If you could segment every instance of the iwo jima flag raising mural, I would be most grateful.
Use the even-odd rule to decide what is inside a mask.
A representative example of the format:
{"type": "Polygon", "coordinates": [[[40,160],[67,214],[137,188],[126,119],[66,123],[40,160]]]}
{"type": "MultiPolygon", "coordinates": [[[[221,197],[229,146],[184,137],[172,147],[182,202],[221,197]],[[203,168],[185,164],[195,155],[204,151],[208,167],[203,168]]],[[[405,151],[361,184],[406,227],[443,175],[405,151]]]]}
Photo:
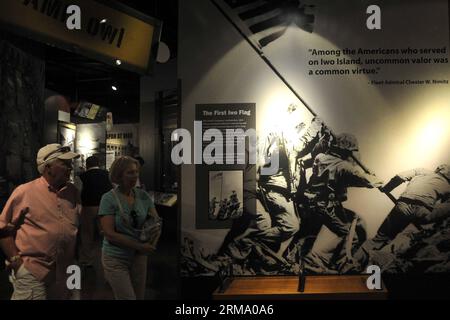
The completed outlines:
{"type": "Polygon", "coordinates": [[[282,41],[290,26],[302,32],[312,33],[314,26],[315,5],[306,5],[299,1],[253,1],[211,0],[273,71],[291,90],[301,103],[293,103],[280,110],[293,119],[293,123],[284,125],[284,129],[294,131],[298,135],[287,135],[282,132],[266,132],[267,136],[261,138],[260,153],[267,155],[278,153],[280,161],[278,174],[270,176],[257,176],[256,213],[246,212],[236,220],[217,252],[206,252],[188,236],[184,237],[182,268],[184,275],[210,274],[222,270],[231,270],[235,274],[297,274],[302,271],[309,273],[345,273],[364,272],[366,265],[378,264],[384,272],[435,272],[450,271],[450,176],[448,162],[427,169],[405,167],[386,179],[381,179],[366,168],[361,161],[360,144],[356,135],[351,133],[334,133],[310,105],[306,103],[271,60],[270,48],[282,41]],[[361,213],[347,207],[349,188],[374,189],[370,192],[382,192],[392,200],[390,209],[383,213],[384,218],[371,237],[361,213]],[[396,198],[389,193],[397,189],[396,198]]]}
{"type": "Polygon", "coordinates": [[[291,24],[295,24],[298,27],[308,32],[312,32],[314,22],[313,5],[306,5],[300,1],[296,0],[228,0],[222,1],[218,0],[212,0],[227,16],[248,38],[252,40],[260,50],[283,35],[291,24]]]}

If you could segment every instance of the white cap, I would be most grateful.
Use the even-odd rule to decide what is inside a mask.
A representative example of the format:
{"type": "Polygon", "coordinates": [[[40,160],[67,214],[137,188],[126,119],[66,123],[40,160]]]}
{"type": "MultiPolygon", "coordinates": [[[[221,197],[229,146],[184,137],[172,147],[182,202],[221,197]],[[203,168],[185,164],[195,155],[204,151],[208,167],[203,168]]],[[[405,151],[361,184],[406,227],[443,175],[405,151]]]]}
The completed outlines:
{"type": "Polygon", "coordinates": [[[70,151],[70,147],[66,146],[62,146],[59,144],[48,144],[39,150],[37,156],[36,163],[37,161],[37,167],[40,174],[42,174],[44,169],[45,165],[53,160],[57,159],[64,160],[71,160],[80,157],[80,155],[76,153],[70,151]]]}

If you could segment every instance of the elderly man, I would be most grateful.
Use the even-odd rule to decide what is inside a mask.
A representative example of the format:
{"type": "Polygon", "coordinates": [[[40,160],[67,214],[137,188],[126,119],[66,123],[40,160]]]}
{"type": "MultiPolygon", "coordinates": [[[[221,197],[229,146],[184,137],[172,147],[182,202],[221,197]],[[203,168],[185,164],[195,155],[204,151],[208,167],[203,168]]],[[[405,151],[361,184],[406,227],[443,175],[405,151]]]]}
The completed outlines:
{"type": "Polygon", "coordinates": [[[11,279],[14,289],[12,300],[30,299],[34,300],[55,299],[63,299],[68,297],[66,285],[66,269],[68,265],[73,264],[79,215],[81,208],[78,193],[73,184],[68,183],[72,167],[72,159],[80,156],[70,151],[70,147],[63,147],[58,144],[49,144],[38,151],[37,158],[37,167],[41,177],[17,187],[8,200],[0,216],[0,232],[8,229],[12,225],[17,225],[16,232],[0,239],[0,245],[7,258],[6,263],[11,270],[11,279]],[[25,218],[22,224],[18,226],[18,222],[25,213],[25,218]]]}

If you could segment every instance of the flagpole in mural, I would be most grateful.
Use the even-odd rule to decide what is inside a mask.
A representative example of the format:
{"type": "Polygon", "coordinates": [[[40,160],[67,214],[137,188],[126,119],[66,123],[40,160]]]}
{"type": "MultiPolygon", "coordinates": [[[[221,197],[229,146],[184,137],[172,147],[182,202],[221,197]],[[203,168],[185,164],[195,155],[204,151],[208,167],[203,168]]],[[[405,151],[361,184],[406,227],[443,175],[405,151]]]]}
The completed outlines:
{"type": "Polygon", "coordinates": [[[223,197],[223,174],[220,175],[221,180],[219,181],[221,181],[220,190],[220,198],[222,201],[223,197]]]}
{"type": "MultiPolygon", "coordinates": [[[[313,9],[314,5],[302,5],[299,0],[262,1],[258,0],[210,0],[226,19],[257,53],[258,55],[277,76],[289,89],[313,116],[317,118],[317,114],[297,92],[265,55],[261,48],[274,41],[283,35],[291,23],[295,23],[298,27],[308,32],[312,32],[313,28],[314,18],[314,14],[309,14],[305,11],[313,9]],[[243,21],[235,20],[231,16],[234,12],[238,12],[237,15],[243,21]],[[246,20],[249,26],[244,25],[246,20]],[[257,36],[258,40],[251,39],[257,36]]],[[[352,158],[367,174],[372,174],[368,168],[356,157],[352,154],[352,158]]],[[[397,203],[396,199],[390,192],[383,192],[392,202],[397,203]]],[[[331,131],[331,136],[335,136],[331,131]]]]}

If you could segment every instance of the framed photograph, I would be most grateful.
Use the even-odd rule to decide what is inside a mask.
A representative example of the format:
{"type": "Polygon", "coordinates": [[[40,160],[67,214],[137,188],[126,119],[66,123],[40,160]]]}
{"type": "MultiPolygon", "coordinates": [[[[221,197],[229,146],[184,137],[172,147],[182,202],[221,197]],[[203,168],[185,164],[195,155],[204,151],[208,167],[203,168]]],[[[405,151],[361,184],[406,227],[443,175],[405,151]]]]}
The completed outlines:
{"type": "Polygon", "coordinates": [[[76,125],[74,124],[69,123],[59,122],[58,135],[59,136],[58,143],[59,143],[64,146],[69,146],[71,149],[71,151],[75,152],[76,127],[76,125]]]}
{"type": "MultiPolygon", "coordinates": [[[[76,146],[76,125],[71,123],[59,122],[58,127],[58,143],[62,145],[63,146],[69,146],[72,152],[75,152],[76,146]]],[[[71,181],[74,181],[75,175],[75,171],[77,170],[72,170],[71,177],[71,181]]]]}
{"type": "Polygon", "coordinates": [[[208,219],[213,220],[226,220],[239,218],[243,212],[243,171],[239,170],[233,170],[231,171],[209,171],[209,195],[208,199],[209,203],[208,208],[208,219]]]}

